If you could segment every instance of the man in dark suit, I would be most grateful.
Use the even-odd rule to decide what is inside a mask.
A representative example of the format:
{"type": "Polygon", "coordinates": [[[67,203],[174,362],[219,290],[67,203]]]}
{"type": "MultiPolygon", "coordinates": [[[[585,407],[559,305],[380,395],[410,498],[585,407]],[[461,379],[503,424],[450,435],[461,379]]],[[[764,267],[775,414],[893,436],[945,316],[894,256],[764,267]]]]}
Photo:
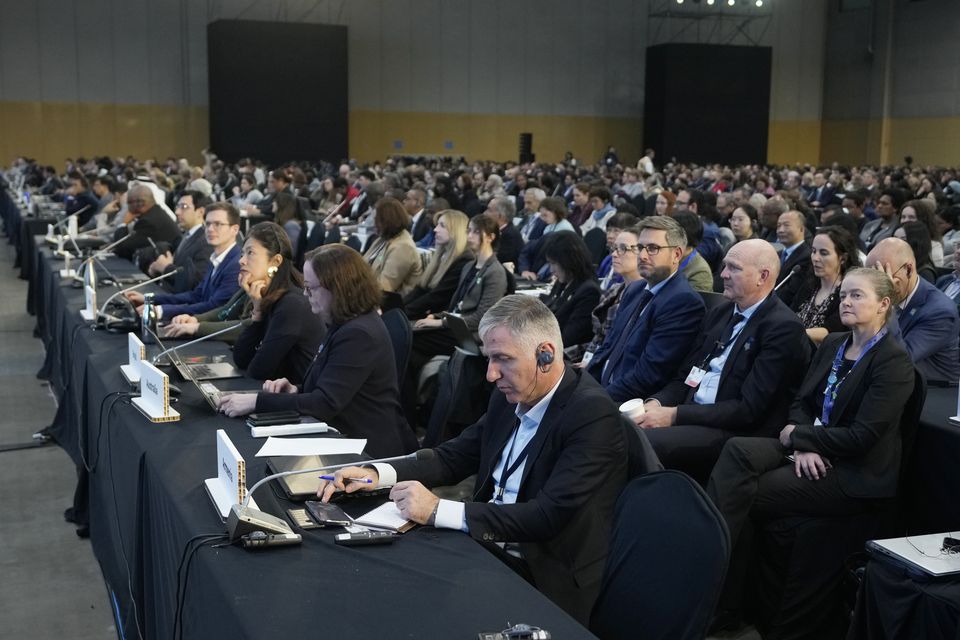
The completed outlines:
{"type": "MultiPolygon", "coordinates": [[[[240,269],[239,261],[241,248],[236,239],[239,231],[240,218],[238,209],[230,202],[218,202],[206,208],[205,217],[205,229],[206,241],[211,247],[210,266],[202,281],[193,289],[182,293],[170,294],[161,293],[154,296],[155,311],[159,319],[171,320],[180,314],[195,315],[224,305],[239,288],[238,278],[240,269]]],[[[143,312],[144,294],[132,290],[125,295],[137,308],[138,314],[143,312]]]]}
{"type": "Polygon", "coordinates": [[[512,263],[516,265],[519,259],[519,255],[524,245],[523,240],[518,229],[514,226],[513,221],[516,210],[512,201],[507,197],[500,196],[491,199],[484,213],[493,217],[497,222],[500,229],[500,235],[496,251],[498,260],[501,264],[512,263]]]}
{"type": "Polygon", "coordinates": [[[403,516],[418,523],[461,530],[481,541],[573,616],[585,624],[597,595],[607,549],[612,509],[627,477],[626,439],[616,407],[592,377],[564,367],[559,327],[553,314],[537,299],[519,294],[504,298],[486,313],[481,323],[481,334],[489,361],[487,378],[496,384],[486,415],[458,436],[417,460],[375,465],[374,469],[353,467],[338,471],[334,482],[323,484],[319,492],[326,501],[336,489],[350,492],[394,484],[391,495],[403,516]],[[442,500],[425,487],[454,484],[477,473],[473,500],[466,503],[442,500]],[[344,482],[343,477],[369,477],[373,484],[344,482]]]}
{"type": "Polygon", "coordinates": [[[410,232],[416,244],[431,232],[433,227],[431,214],[425,209],[427,193],[419,187],[414,187],[406,192],[403,201],[404,208],[411,218],[410,232]]]}
{"type": "Polygon", "coordinates": [[[866,266],[881,268],[893,279],[899,301],[896,308],[897,322],[895,328],[918,370],[932,383],[942,385],[955,385],[960,377],[960,346],[958,342],[960,323],[957,307],[951,299],[917,274],[916,261],[911,248],[906,242],[897,238],[886,238],[878,243],[867,256],[866,266]]]}
{"type": "Polygon", "coordinates": [[[151,242],[167,242],[174,246],[180,237],[180,232],[176,224],[156,202],[150,188],[142,184],[137,184],[130,187],[127,198],[128,215],[129,219],[115,231],[114,242],[129,235],[133,236],[116,246],[113,250],[116,255],[130,260],[137,249],[150,246],[151,242]]]}
{"type": "Polygon", "coordinates": [[[809,204],[813,207],[822,208],[832,203],[837,190],[829,183],[822,172],[817,172],[813,178],[813,187],[808,198],[809,204]]]}
{"type": "Polygon", "coordinates": [[[699,343],[692,349],[676,377],[645,403],[645,414],[636,419],[666,467],[683,470],[701,481],[705,481],[725,441],[735,435],[773,435],[783,426],[787,410],[810,360],[810,343],[797,316],[771,292],[780,266],[775,250],[767,241],[752,239],[735,244],[727,254],[721,274],[725,296],[731,302],[717,306],[707,315],[699,343]]]}
{"type": "Polygon", "coordinates": [[[805,217],[798,211],[792,210],[784,213],[779,216],[776,229],[777,238],[784,248],[780,255],[780,271],[776,281],[778,285],[785,281],[789,276],[789,281],[777,290],[777,294],[787,307],[792,307],[796,295],[802,285],[809,277],[812,270],[811,255],[811,248],[805,241],[805,217]],[[791,276],[794,269],[799,269],[791,276]]]}
{"type": "Polygon", "coordinates": [[[189,190],[183,192],[177,203],[176,212],[178,224],[184,235],[173,253],[171,250],[161,252],[148,268],[148,273],[152,278],[180,269],[172,278],[164,281],[164,288],[171,293],[181,293],[195,288],[202,280],[210,264],[209,259],[213,249],[206,241],[204,230],[205,207],[211,203],[201,192],[189,190]]]}
{"type": "Polygon", "coordinates": [[[77,223],[79,227],[86,226],[100,208],[99,202],[90,189],[89,181],[81,173],[76,173],[70,176],[70,185],[68,191],[68,196],[65,200],[65,214],[70,215],[77,214],[77,223]]]}
{"type": "Polygon", "coordinates": [[[602,346],[589,362],[589,372],[599,380],[615,402],[622,402],[634,398],[646,398],[661,388],[674,376],[700,329],[705,307],[701,296],[693,290],[683,275],[676,277],[686,245],[686,234],[677,222],[665,216],[651,216],[639,223],[638,245],[631,247],[614,247],[618,257],[623,250],[636,252],[638,269],[643,279],[629,286],[623,295],[612,329],[607,334],[602,346]]]}

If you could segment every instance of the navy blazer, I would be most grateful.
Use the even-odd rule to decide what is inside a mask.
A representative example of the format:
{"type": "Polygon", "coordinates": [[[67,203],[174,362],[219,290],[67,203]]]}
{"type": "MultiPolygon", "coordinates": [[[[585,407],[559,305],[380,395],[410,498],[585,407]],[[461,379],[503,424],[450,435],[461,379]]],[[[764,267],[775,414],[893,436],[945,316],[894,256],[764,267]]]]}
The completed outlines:
{"type": "Polygon", "coordinates": [[[326,334],[326,329],[319,317],[312,313],[309,302],[300,290],[289,290],[273,304],[261,321],[252,321],[245,326],[235,342],[233,352],[234,361],[238,368],[245,369],[248,376],[260,380],[286,378],[294,384],[302,384],[306,372],[326,334]]]}
{"type": "Polygon", "coordinates": [[[188,291],[196,287],[202,280],[211,266],[209,259],[212,254],[212,248],[207,242],[203,227],[201,227],[188,236],[184,237],[176,248],[172,262],[163,272],[168,273],[178,268],[181,270],[170,279],[163,281],[165,289],[173,293],[178,293],[188,291]]]}
{"type": "MultiPolygon", "coordinates": [[[[954,272],[942,276],[937,279],[935,284],[936,288],[946,294],[946,291],[950,284],[960,279],[956,272],[954,272]]],[[[960,290],[950,299],[960,308],[960,290]]]]}
{"type": "Polygon", "coordinates": [[[841,489],[848,497],[890,497],[896,494],[900,467],[901,437],[899,428],[902,412],[914,388],[914,368],[907,353],[892,335],[887,335],[872,348],[848,374],[838,390],[828,426],[813,426],[814,419],[820,417],[824,391],[833,361],[840,346],[851,334],[847,332],[827,335],[814,357],[789,414],[789,423],[797,425],[791,436],[795,450],[816,452],[827,458],[836,470],[841,489]]]}
{"type": "MultiPolygon", "coordinates": [[[[686,278],[678,271],[652,299],[632,328],[622,355],[613,365],[607,391],[615,401],[622,402],[634,398],[646,398],[662,388],[673,378],[699,333],[705,312],[705,305],[700,294],[693,290],[686,278]]],[[[590,373],[599,380],[612,350],[639,302],[647,283],[642,280],[627,285],[613,325],[589,366],[590,373]]]]}
{"type": "Polygon", "coordinates": [[[799,266],[800,270],[778,289],[776,293],[786,306],[793,308],[797,294],[812,272],[811,246],[804,242],[795,248],[781,268],[777,280],[778,285],[784,282],[792,270],[799,266]]]}
{"type": "Polygon", "coordinates": [[[368,439],[364,451],[375,458],[402,455],[416,449],[416,438],[402,414],[395,357],[390,336],[378,312],[372,311],[330,328],[323,344],[307,372],[299,394],[258,392],[255,411],[259,412],[293,410],[326,422],[337,429],[346,437],[368,439]]]}
{"type": "Polygon", "coordinates": [[[228,251],[216,270],[208,269],[202,281],[193,290],[174,294],[157,294],[154,299],[155,303],[163,306],[163,318],[167,320],[181,314],[197,314],[225,305],[239,288],[238,278],[240,269],[239,261],[241,250],[241,244],[234,244],[228,251]]]}
{"type": "Polygon", "coordinates": [[[960,334],[960,320],[956,304],[932,284],[920,277],[918,287],[906,308],[897,317],[902,340],[916,367],[930,382],[956,384],[960,378],[960,346],[957,341],[960,334]]]}
{"type": "Polygon", "coordinates": [[[453,485],[475,474],[473,498],[465,504],[465,517],[470,536],[485,543],[517,542],[539,590],[585,624],[598,593],[608,546],[613,506],[627,479],[627,442],[617,408],[591,376],[567,368],[530,444],[515,504],[492,504],[494,482],[492,474],[517,424],[515,408],[500,391],[493,390],[485,416],[458,436],[434,449],[435,456],[428,460],[394,462],[398,480],[417,479],[429,487],[453,485]]]}
{"type": "Polygon", "coordinates": [[[722,370],[714,404],[699,404],[693,401],[696,390],[685,384],[685,379],[693,366],[701,366],[707,354],[711,353],[734,312],[734,303],[729,301],[714,308],[706,316],[701,337],[674,379],[653,396],[664,406],[678,406],[676,424],[709,426],[743,434],[776,436],[784,425],[788,409],[810,361],[811,344],[798,317],[772,293],[758,308],[737,337],[722,370]]]}

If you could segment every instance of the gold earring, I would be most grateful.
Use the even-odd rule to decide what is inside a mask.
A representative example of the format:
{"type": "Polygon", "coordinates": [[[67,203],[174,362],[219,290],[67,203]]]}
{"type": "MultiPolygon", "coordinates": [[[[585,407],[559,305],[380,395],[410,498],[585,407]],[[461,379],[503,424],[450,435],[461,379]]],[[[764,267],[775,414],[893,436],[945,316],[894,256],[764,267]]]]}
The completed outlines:
{"type": "Polygon", "coordinates": [[[267,272],[268,277],[272,277],[275,276],[278,271],[278,267],[276,266],[272,266],[268,267],[267,272]]]}

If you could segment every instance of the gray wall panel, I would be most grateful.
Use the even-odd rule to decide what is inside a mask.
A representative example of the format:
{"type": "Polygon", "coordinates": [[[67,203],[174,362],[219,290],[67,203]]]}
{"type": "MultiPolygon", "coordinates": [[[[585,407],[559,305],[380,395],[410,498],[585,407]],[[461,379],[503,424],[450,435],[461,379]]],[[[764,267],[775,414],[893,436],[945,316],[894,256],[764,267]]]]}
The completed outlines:
{"type": "Polygon", "coordinates": [[[493,113],[497,111],[499,89],[498,76],[509,71],[498,66],[498,53],[502,36],[498,19],[499,12],[497,3],[486,0],[470,0],[469,41],[471,45],[470,50],[465,54],[469,81],[468,94],[468,111],[472,113],[493,113]]]}
{"type": "Polygon", "coordinates": [[[64,2],[60,0],[37,0],[36,4],[39,16],[37,38],[39,43],[40,85],[40,99],[47,101],[75,101],[78,87],[76,9],[73,2],[64,2]]]}
{"type": "MultiPolygon", "coordinates": [[[[154,27],[149,24],[146,10],[149,0],[113,0],[113,23],[111,27],[114,38],[114,62],[116,82],[116,100],[120,103],[149,103],[152,95],[149,47],[148,40],[144,35],[154,27]]],[[[170,2],[162,2],[163,7],[169,6],[170,2]]]]}
{"type": "Polygon", "coordinates": [[[115,100],[115,90],[116,84],[113,66],[114,35],[111,26],[111,0],[85,0],[82,4],[82,10],[78,10],[76,16],[76,32],[85,35],[81,40],[85,43],[77,48],[77,63],[79,78],[76,99],[82,102],[111,102],[115,100]]]}
{"type": "Polygon", "coordinates": [[[440,112],[463,113],[469,112],[470,102],[470,84],[469,61],[464,52],[472,50],[470,21],[471,15],[471,3],[466,0],[443,0],[440,4],[440,17],[439,38],[433,37],[428,38],[433,47],[433,54],[439,59],[439,74],[438,78],[440,95],[439,108],[440,112]]]}
{"type": "Polygon", "coordinates": [[[29,101],[40,99],[40,75],[38,31],[38,6],[30,3],[9,1],[2,3],[4,20],[0,20],[0,99],[6,100],[29,101]]]}

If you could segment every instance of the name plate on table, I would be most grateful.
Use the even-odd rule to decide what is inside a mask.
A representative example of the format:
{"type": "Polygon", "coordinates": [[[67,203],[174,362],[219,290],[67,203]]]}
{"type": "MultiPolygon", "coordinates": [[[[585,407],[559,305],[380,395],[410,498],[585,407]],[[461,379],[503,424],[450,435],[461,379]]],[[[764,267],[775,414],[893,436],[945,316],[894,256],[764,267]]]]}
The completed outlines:
{"type": "Polygon", "coordinates": [[[78,220],[77,216],[72,216],[68,218],[67,225],[67,235],[72,238],[76,238],[78,234],[78,220]]]}
{"type": "Polygon", "coordinates": [[[122,374],[128,383],[133,385],[140,383],[140,362],[146,359],[146,351],[144,343],[140,340],[134,332],[128,333],[128,364],[121,365],[120,368],[122,374]]]}
{"type": "MultiPolygon", "coordinates": [[[[230,439],[225,430],[220,429],[216,431],[217,445],[217,476],[204,480],[204,485],[222,520],[226,521],[232,506],[243,502],[247,494],[245,461],[230,439]]],[[[254,509],[259,509],[252,497],[248,504],[254,509]]]]}
{"type": "Polygon", "coordinates": [[[96,290],[97,285],[96,280],[96,270],[93,262],[93,258],[89,258],[85,263],[84,274],[85,308],[80,311],[81,317],[86,321],[91,322],[96,319],[98,310],[96,290]]]}
{"type": "Polygon", "coordinates": [[[170,407],[169,398],[169,385],[168,376],[145,360],[141,360],[139,364],[140,374],[140,389],[141,395],[132,400],[133,405],[146,417],[153,423],[173,422],[180,420],[180,414],[170,407]]]}

